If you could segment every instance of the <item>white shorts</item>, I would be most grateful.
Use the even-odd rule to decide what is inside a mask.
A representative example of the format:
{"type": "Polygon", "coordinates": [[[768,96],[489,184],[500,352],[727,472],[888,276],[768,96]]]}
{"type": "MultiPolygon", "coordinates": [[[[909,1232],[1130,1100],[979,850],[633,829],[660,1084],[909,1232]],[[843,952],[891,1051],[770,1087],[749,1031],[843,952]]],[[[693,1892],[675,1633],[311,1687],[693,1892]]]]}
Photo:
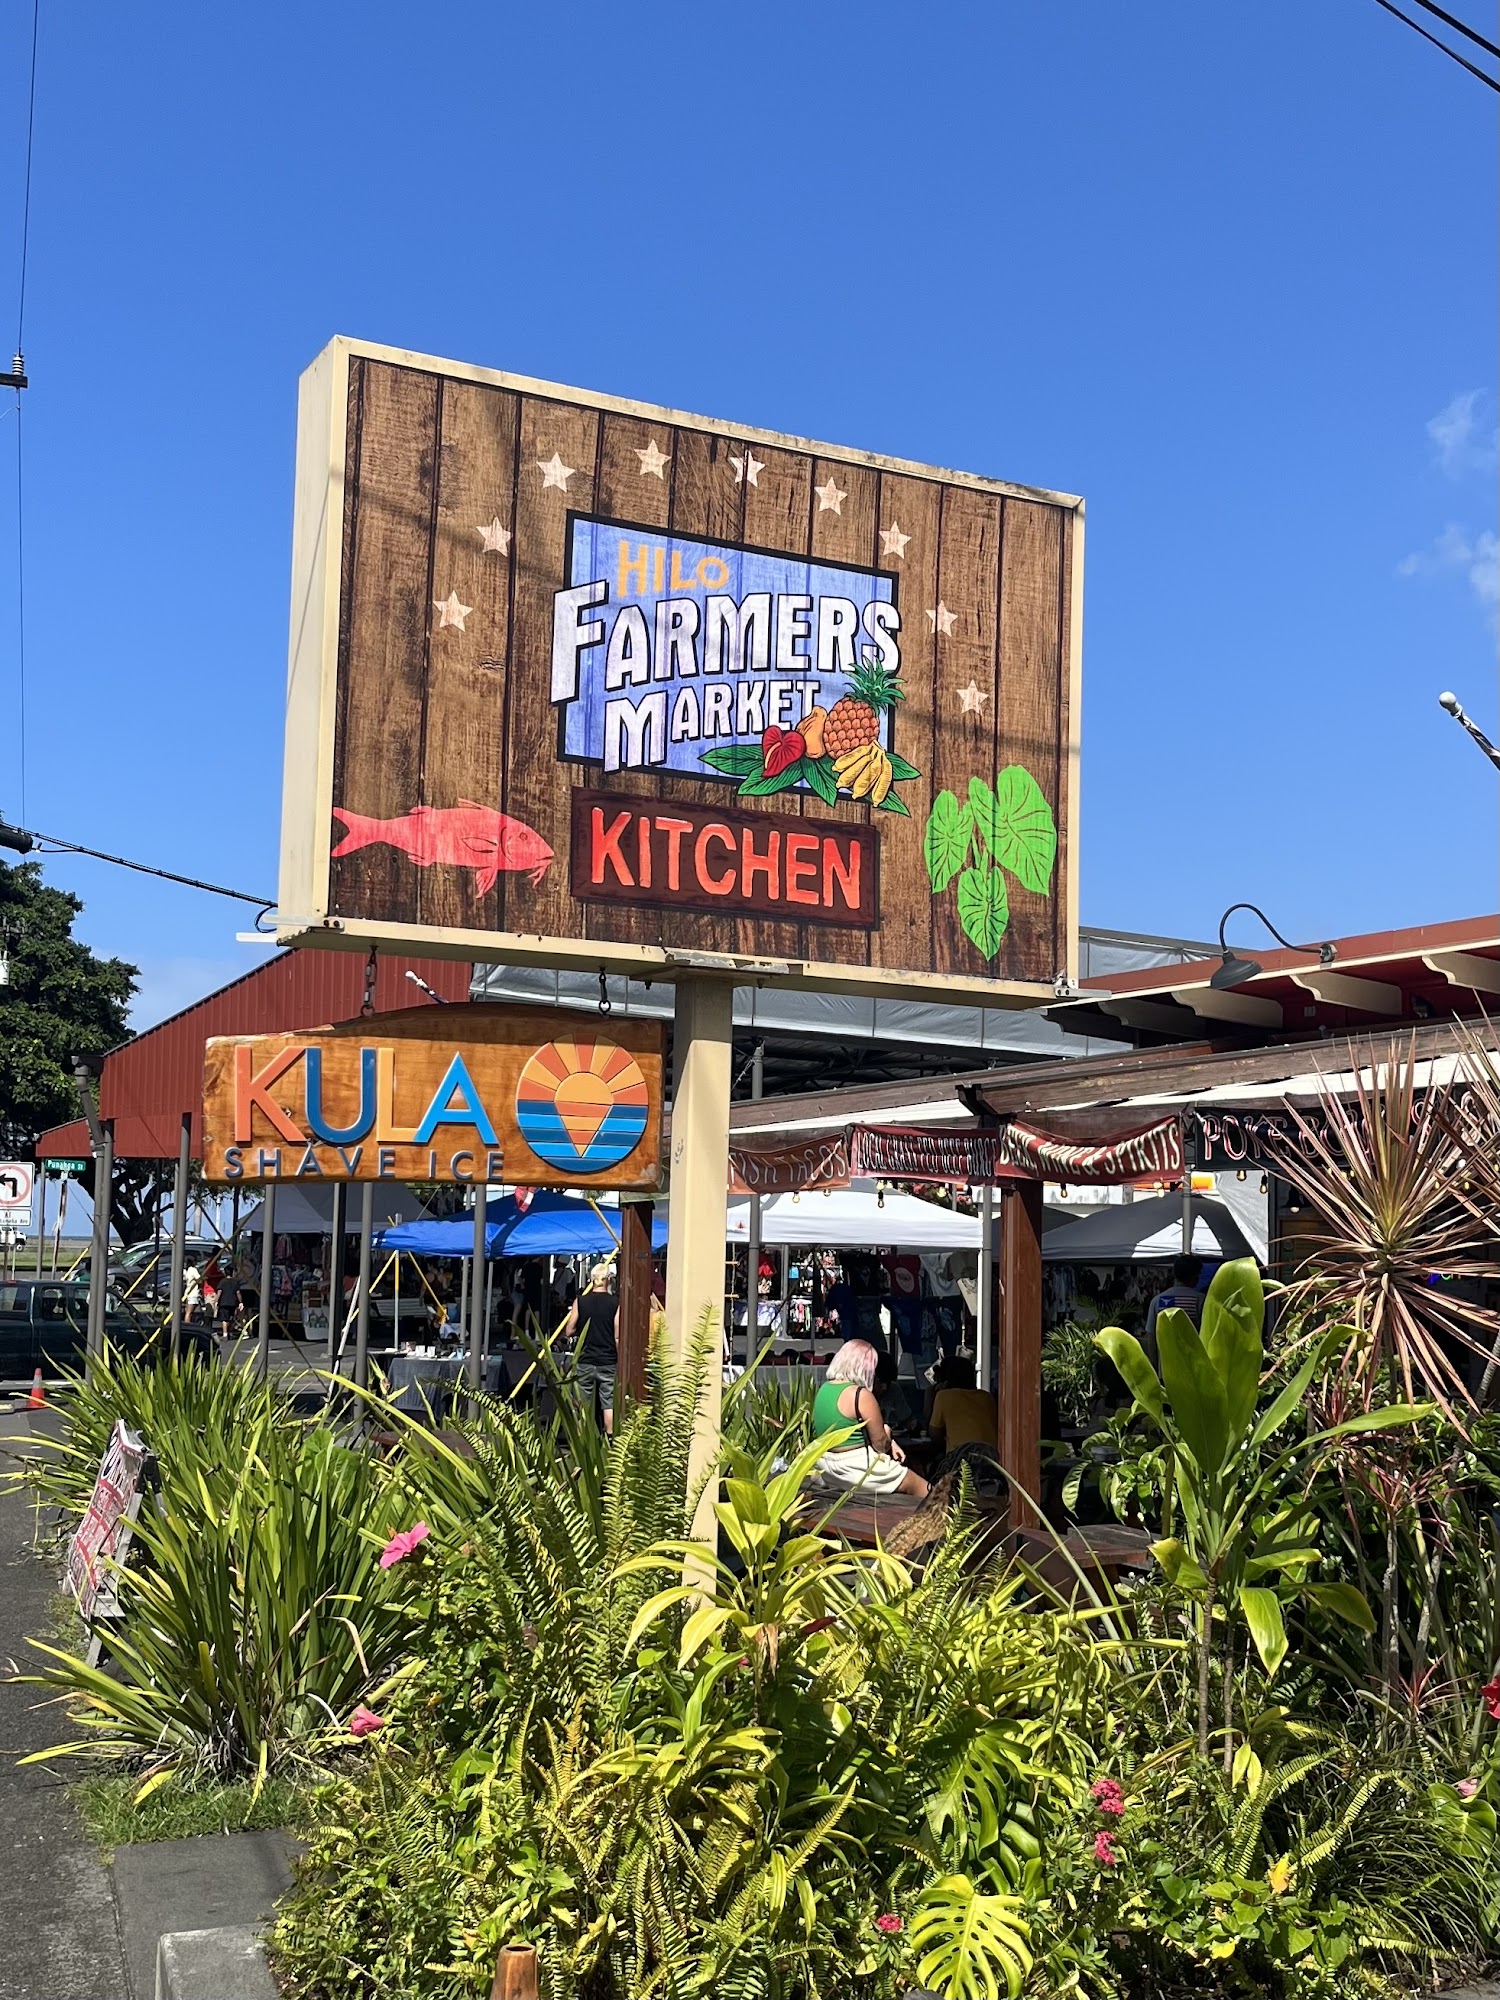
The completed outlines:
{"type": "Polygon", "coordinates": [[[855,1488],[873,1495],[898,1493],[906,1476],[906,1466],[885,1454],[876,1452],[867,1444],[854,1444],[831,1450],[818,1462],[817,1475],[827,1484],[845,1488],[855,1488]]]}

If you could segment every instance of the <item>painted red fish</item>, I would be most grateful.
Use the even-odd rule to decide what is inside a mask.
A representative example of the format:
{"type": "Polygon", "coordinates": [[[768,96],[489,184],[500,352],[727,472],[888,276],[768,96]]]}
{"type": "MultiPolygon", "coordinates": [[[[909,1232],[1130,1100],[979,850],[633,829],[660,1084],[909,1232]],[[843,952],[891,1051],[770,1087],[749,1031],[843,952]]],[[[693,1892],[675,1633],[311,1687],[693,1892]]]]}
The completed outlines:
{"type": "Polygon", "coordinates": [[[421,804],[398,818],[382,819],[333,808],[334,817],[348,830],[331,854],[336,859],[379,843],[406,853],[418,867],[441,864],[474,870],[479,894],[491,891],[500,872],[527,872],[535,886],[555,858],[553,849],[528,824],[493,808],[464,799],[456,808],[439,809],[421,804]]]}

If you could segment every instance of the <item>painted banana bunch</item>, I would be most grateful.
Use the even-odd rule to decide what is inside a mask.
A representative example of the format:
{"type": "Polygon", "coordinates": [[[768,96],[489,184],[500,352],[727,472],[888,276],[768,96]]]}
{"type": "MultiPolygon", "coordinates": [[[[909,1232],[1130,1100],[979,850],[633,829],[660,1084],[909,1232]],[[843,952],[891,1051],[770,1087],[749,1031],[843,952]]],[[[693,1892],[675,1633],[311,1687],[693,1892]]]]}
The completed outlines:
{"type": "Polygon", "coordinates": [[[848,791],[856,801],[868,797],[873,805],[879,806],[885,799],[894,781],[894,768],[890,757],[881,744],[877,742],[863,745],[834,760],[834,771],[839,789],[848,791]]]}

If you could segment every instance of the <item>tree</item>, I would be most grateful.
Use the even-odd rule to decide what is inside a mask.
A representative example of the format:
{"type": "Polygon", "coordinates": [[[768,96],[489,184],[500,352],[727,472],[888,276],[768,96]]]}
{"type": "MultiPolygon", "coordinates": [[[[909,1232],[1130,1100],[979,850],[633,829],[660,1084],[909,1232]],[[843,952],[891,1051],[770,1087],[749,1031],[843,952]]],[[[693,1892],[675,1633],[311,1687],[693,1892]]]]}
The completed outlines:
{"type": "MultiPolygon", "coordinates": [[[[0,987],[0,1147],[8,1156],[30,1156],[42,1131],[81,1115],[72,1063],[78,1058],[96,1059],[132,1037],[125,1011],[137,985],[137,968],[118,959],[102,959],[72,933],[83,906],[77,897],[44,883],[41,864],[31,861],[0,869],[0,939],[9,962],[9,983],[0,987]]],[[[161,1171],[154,1162],[123,1162],[116,1175],[116,1223],[123,1241],[149,1234],[149,1217],[161,1171]]],[[[93,1193],[92,1162],[83,1184],[93,1193]]]]}

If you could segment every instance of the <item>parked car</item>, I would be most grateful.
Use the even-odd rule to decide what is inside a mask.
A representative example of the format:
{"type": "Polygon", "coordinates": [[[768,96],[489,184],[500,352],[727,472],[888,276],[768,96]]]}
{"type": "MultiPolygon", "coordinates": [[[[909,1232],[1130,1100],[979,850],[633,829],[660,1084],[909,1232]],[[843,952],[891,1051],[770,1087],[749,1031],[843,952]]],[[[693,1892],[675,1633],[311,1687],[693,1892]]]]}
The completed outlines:
{"type": "MultiPolygon", "coordinates": [[[[170,1292],[171,1258],[170,1241],[159,1245],[154,1240],[132,1246],[110,1257],[108,1269],[111,1284],[133,1304],[166,1303],[170,1292]]],[[[225,1247],[218,1239],[189,1236],[185,1244],[185,1263],[202,1269],[225,1247]]],[[[87,1271],[87,1259],[82,1269],[87,1271]]]]}
{"type": "MultiPolygon", "coordinates": [[[[29,1380],[38,1366],[46,1376],[82,1366],[87,1343],[88,1285],[72,1281],[12,1279],[0,1281],[0,1379],[29,1380]]],[[[157,1324],[137,1315],[113,1289],[106,1296],[105,1338],[124,1353],[147,1351],[157,1324]]],[[[184,1328],[184,1338],[206,1355],[214,1353],[211,1335],[201,1328],[184,1328]]]]}

